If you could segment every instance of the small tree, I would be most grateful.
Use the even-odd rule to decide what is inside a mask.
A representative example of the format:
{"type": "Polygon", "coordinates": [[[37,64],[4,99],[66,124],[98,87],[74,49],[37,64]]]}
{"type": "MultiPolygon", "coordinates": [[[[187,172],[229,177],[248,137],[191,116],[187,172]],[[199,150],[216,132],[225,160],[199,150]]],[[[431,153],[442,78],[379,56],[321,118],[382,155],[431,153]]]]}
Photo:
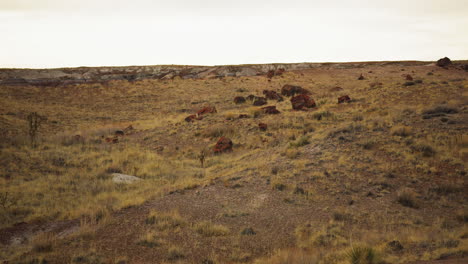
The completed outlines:
{"type": "Polygon", "coordinates": [[[204,163],[206,155],[206,151],[205,150],[201,150],[200,154],[198,156],[200,163],[202,168],[204,168],[204,163]]]}
{"type": "Polygon", "coordinates": [[[29,128],[29,135],[31,143],[31,145],[34,149],[37,145],[37,136],[39,128],[42,122],[46,120],[46,117],[40,115],[35,112],[31,112],[27,117],[29,128]]]}

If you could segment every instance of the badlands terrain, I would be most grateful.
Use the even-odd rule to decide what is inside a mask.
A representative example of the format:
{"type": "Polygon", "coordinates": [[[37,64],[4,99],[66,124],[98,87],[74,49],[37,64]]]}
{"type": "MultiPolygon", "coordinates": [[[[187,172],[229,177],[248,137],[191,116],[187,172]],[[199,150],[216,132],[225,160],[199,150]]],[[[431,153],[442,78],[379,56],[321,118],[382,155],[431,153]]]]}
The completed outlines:
{"type": "Polygon", "coordinates": [[[51,69],[0,69],[0,263],[204,263],[325,263],[386,263],[445,264],[468,263],[468,174],[468,62],[442,60],[438,62],[405,61],[401,62],[317,63],[222,66],[149,66],[51,69]]]}

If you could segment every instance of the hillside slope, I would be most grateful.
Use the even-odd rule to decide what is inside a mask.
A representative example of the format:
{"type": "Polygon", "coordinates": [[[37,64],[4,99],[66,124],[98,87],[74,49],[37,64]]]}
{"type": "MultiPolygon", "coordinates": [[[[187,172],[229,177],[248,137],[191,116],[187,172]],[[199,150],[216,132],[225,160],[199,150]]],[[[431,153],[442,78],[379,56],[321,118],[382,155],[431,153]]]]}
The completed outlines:
{"type": "Polygon", "coordinates": [[[130,81],[120,79],[82,83],[74,82],[36,85],[4,82],[0,88],[0,122],[1,126],[0,181],[0,258],[15,263],[350,263],[351,252],[377,252],[373,263],[405,263],[429,260],[461,261],[468,253],[468,190],[466,166],[468,159],[468,73],[458,67],[439,68],[432,63],[408,62],[386,63],[326,64],[292,68],[283,65],[277,69],[286,69],[268,76],[268,66],[252,66],[255,70],[248,74],[198,76],[190,78],[175,74],[168,78],[135,78],[130,81]],[[264,96],[264,89],[279,93],[287,84],[303,87],[315,102],[316,107],[293,110],[289,96],[283,95],[283,100],[269,99],[259,107],[261,99],[234,102],[235,97],[264,96]],[[28,118],[33,111],[43,117],[37,132],[36,148],[31,146],[28,118]],[[132,184],[117,184],[112,181],[112,172],[137,176],[143,180],[132,184]],[[221,136],[233,141],[232,151],[218,154],[212,150],[221,136]],[[186,121],[187,116],[216,107],[216,112],[196,115],[186,121]],[[350,101],[338,104],[338,97],[349,95],[350,101]],[[278,112],[263,110],[264,106],[275,106],[278,112]],[[260,130],[259,123],[267,124],[260,130]]]}

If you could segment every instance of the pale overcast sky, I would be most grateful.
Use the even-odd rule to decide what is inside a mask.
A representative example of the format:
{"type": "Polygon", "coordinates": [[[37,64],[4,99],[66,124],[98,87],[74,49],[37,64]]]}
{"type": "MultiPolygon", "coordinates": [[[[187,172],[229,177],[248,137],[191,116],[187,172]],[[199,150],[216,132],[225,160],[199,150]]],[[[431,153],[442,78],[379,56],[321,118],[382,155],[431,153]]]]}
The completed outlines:
{"type": "Polygon", "coordinates": [[[195,0],[25,0],[0,0],[0,67],[43,68],[85,66],[111,66],[168,64],[207,65],[288,62],[368,61],[389,60],[435,60],[446,55],[452,59],[468,59],[468,0],[330,0],[326,1],[310,0],[195,0]]]}

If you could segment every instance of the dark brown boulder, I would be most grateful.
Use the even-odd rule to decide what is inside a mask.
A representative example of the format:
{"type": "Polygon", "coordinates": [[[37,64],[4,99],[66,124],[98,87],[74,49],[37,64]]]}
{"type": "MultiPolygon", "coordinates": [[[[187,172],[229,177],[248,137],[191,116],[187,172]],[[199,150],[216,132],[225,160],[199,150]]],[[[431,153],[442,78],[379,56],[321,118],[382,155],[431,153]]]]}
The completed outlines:
{"type": "Polygon", "coordinates": [[[316,107],[316,102],[307,95],[303,94],[292,97],[291,100],[292,108],[295,110],[301,110],[304,108],[311,108],[316,107]]]}
{"type": "Polygon", "coordinates": [[[261,131],[266,131],[268,126],[266,125],[268,124],[263,123],[259,123],[258,126],[261,131]]]}
{"type": "Polygon", "coordinates": [[[307,90],[299,86],[287,85],[289,84],[285,85],[284,85],[281,90],[281,94],[285,96],[293,96],[297,94],[309,94],[311,93],[307,90]]]}
{"type": "Polygon", "coordinates": [[[278,102],[283,101],[283,97],[275,91],[271,90],[264,90],[263,93],[268,100],[277,100],[278,102]]]}
{"type": "Polygon", "coordinates": [[[124,136],[124,131],[120,130],[116,130],[114,133],[115,136],[124,136]]]}
{"type": "Polygon", "coordinates": [[[452,64],[451,60],[447,57],[443,57],[445,58],[439,59],[436,63],[436,65],[440,67],[446,67],[452,64]]]}
{"type": "Polygon", "coordinates": [[[238,118],[240,119],[244,118],[248,118],[250,117],[246,114],[239,114],[238,118]]]}
{"type": "Polygon", "coordinates": [[[267,77],[267,78],[271,79],[273,76],[274,78],[275,72],[274,70],[269,70],[266,75],[267,77]]]}
{"type": "Polygon", "coordinates": [[[349,103],[351,101],[350,97],[347,95],[345,95],[338,98],[338,104],[342,103],[346,103],[344,102],[349,103]]]}
{"type": "Polygon", "coordinates": [[[255,95],[249,94],[251,95],[247,96],[247,100],[253,101],[256,97],[255,95]]]}
{"type": "Polygon", "coordinates": [[[364,74],[360,74],[360,77],[359,75],[358,80],[363,80],[366,78],[362,75],[364,74]]]}
{"type": "Polygon", "coordinates": [[[276,106],[265,106],[267,107],[263,107],[262,110],[265,112],[263,113],[270,114],[280,114],[280,111],[276,109],[276,106]]]}
{"type": "Polygon", "coordinates": [[[237,104],[245,103],[246,101],[246,99],[244,97],[240,96],[236,96],[234,99],[234,103],[237,104]]]}
{"type": "Polygon", "coordinates": [[[255,97],[253,103],[254,106],[261,106],[267,104],[267,102],[266,98],[262,97],[255,97]]]}
{"type": "Polygon", "coordinates": [[[224,137],[220,137],[222,138],[219,138],[214,148],[214,153],[218,154],[221,153],[228,152],[232,151],[232,147],[233,145],[232,141],[228,138],[224,137]]]}
{"type": "Polygon", "coordinates": [[[411,75],[409,74],[407,74],[405,78],[407,81],[412,81],[413,79],[411,75]]]}
{"type": "Polygon", "coordinates": [[[199,116],[210,113],[217,113],[217,111],[215,107],[214,107],[209,106],[205,107],[201,109],[197,112],[198,117],[199,116]]]}

